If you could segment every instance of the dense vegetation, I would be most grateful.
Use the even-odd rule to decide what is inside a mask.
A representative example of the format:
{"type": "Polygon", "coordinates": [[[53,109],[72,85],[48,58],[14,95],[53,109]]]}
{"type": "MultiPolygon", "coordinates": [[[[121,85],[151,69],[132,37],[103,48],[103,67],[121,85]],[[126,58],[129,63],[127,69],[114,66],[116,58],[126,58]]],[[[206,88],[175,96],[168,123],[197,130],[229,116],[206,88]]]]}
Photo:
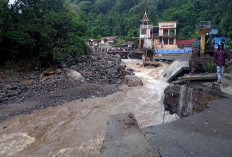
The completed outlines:
{"type": "Polygon", "coordinates": [[[195,30],[195,25],[200,21],[212,21],[212,23],[218,26],[222,35],[232,36],[232,0],[66,0],[66,3],[80,14],[82,19],[87,22],[89,27],[87,36],[97,38],[98,35],[105,36],[112,35],[125,36],[129,38],[133,36],[138,36],[138,28],[140,24],[140,21],[143,17],[145,11],[147,11],[148,17],[153,25],[157,25],[157,22],[162,21],[178,21],[178,39],[190,39],[196,37],[195,30]]]}
{"type": "Polygon", "coordinates": [[[84,41],[85,38],[99,38],[103,36],[111,36],[113,35],[126,37],[124,39],[129,39],[133,37],[138,37],[138,30],[140,23],[145,11],[147,11],[148,17],[153,25],[157,25],[158,21],[178,21],[177,40],[196,38],[195,25],[200,21],[210,21],[219,27],[219,34],[232,37],[232,0],[15,0],[18,2],[9,7],[7,0],[0,0],[0,60],[2,64],[5,60],[26,59],[38,58],[40,62],[45,63],[50,60],[53,63],[62,62],[65,58],[83,54],[88,54],[89,50],[84,41]]]}
{"type": "Polygon", "coordinates": [[[30,61],[23,64],[32,64],[31,67],[39,67],[51,64],[61,63],[63,61],[68,57],[73,57],[84,54],[91,52],[85,43],[84,36],[88,26],[80,19],[78,14],[74,11],[65,7],[62,0],[17,0],[15,4],[8,7],[8,1],[4,0],[0,0],[0,22],[1,26],[0,31],[0,60],[2,64],[5,60],[18,61],[30,61]]]}

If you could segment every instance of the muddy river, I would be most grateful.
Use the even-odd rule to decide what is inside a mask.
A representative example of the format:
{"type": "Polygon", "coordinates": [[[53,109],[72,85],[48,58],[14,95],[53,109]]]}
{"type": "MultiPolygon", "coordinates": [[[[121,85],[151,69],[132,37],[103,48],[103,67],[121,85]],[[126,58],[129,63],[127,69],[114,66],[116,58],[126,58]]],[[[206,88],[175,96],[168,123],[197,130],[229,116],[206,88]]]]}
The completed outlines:
{"type": "MultiPolygon", "coordinates": [[[[163,92],[167,84],[164,78],[161,77],[161,73],[167,65],[164,64],[157,68],[144,68],[142,65],[140,60],[122,60],[127,63],[127,67],[131,67],[135,70],[135,74],[143,79],[144,86],[130,88],[125,85],[120,87],[122,90],[112,95],[102,98],[92,98],[81,101],[80,100],[71,102],[66,104],[43,110],[40,110],[28,115],[21,115],[13,117],[0,123],[0,156],[31,157],[64,157],[79,156],[94,157],[99,155],[103,140],[107,130],[107,121],[109,116],[113,114],[133,112],[141,128],[147,126],[161,124],[163,121],[163,109],[162,98],[163,92]]],[[[176,118],[166,113],[165,122],[169,122],[175,120],[176,118]]]]}

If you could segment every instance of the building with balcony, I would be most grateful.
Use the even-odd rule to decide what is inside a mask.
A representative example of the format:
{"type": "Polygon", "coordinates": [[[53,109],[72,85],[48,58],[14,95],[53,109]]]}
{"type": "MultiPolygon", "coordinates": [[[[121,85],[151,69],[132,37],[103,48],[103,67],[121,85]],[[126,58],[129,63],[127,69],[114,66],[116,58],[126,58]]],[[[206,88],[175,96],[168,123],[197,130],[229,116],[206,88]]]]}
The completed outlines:
{"type": "Polygon", "coordinates": [[[141,21],[140,29],[140,33],[139,48],[148,48],[163,49],[161,48],[168,49],[174,49],[179,47],[176,44],[176,33],[177,23],[176,21],[166,22],[159,22],[157,27],[149,24],[150,22],[147,16],[146,11],[143,18],[141,21]]]}
{"type": "Polygon", "coordinates": [[[155,39],[157,40],[159,40],[155,42],[159,44],[157,45],[161,47],[161,48],[168,49],[173,49],[178,48],[176,44],[176,34],[177,22],[175,21],[172,22],[160,22],[158,23],[159,33],[157,38],[155,39]]]}

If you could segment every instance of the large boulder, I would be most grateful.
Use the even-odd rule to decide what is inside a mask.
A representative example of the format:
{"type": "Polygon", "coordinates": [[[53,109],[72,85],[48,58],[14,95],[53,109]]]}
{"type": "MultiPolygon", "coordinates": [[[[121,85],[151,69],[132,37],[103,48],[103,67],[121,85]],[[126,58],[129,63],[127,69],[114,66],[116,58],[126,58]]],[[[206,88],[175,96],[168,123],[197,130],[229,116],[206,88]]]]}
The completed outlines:
{"type": "Polygon", "coordinates": [[[126,75],[125,78],[125,84],[129,85],[128,86],[128,87],[143,86],[143,83],[141,79],[134,75],[126,75]]]}
{"type": "Polygon", "coordinates": [[[83,82],[85,82],[85,80],[83,76],[78,72],[73,70],[68,70],[67,73],[67,77],[72,79],[76,81],[83,82]]]}

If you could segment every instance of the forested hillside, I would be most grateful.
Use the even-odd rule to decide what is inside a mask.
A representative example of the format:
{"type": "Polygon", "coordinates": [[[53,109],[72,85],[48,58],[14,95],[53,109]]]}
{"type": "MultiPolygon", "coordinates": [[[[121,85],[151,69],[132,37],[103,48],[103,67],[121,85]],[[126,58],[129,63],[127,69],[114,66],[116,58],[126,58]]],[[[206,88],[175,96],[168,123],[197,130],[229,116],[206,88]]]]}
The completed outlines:
{"type": "MultiPolygon", "coordinates": [[[[0,65],[4,64],[8,61],[12,61],[31,60],[31,63],[37,63],[42,67],[45,63],[54,64],[59,63],[65,60],[69,57],[74,57],[77,55],[87,54],[91,51],[85,43],[85,38],[99,38],[103,36],[123,36],[126,40],[133,37],[138,37],[140,21],[143,17],[145,11],[147,11],[148,17],[153,25],[157,25],[158,21],[178,21],[177,36],[177,40],[194,38],[198,35],[195,32],[195,24],[203,20],[212,21],[212,23],[218,26],[220,34],[232,37],[232,0],[17,0],[11,5],[8,4],[9,0],[0,0],[0,65]]],[[[34,64],[30,66],[37,67],[34,64]]]]}
{"type": "Polygon", "coordinates": [[[114,35],[121,36],[125,36],[129,38],[133,36],[138,36],[138,30],[140,23],[140,21],[143,17],[145,11],[147,11],[148,17],[153,25],[157,25],[157,22],[162,21],[178,21],[178,39],[190,39],[196,37],[195,30],[195,24],[202,20],[207,21],[211,21],[220,28],[220,33],[224,35],[232,35],[232,0],[163,0],[66,0],[66,4],[67,4],[79,14],[81,18],[88,23],[88,32],[87,30],[88,37],[96,38],[102,36],[114,35]]]}
{"type": "Polygon", "coordinates": [[[10,62],[7,64],[12,66],[14,62],[22,62],[23,65],[20,64],[15,66],[23,66],[27,63],[28,68],[32,68],[50,65],[54,65],[64,61],[69,57],[74,57],[78,55],[88,54],[91,51],[85,42],[85,33],[87,29],[86,23],[82,21],[78,13],[65,6],[63,0],[17,0],[12,5],[8,5],[8,0],[0,0],[0,65],[2,65],[8,61],[10,62]]]}

